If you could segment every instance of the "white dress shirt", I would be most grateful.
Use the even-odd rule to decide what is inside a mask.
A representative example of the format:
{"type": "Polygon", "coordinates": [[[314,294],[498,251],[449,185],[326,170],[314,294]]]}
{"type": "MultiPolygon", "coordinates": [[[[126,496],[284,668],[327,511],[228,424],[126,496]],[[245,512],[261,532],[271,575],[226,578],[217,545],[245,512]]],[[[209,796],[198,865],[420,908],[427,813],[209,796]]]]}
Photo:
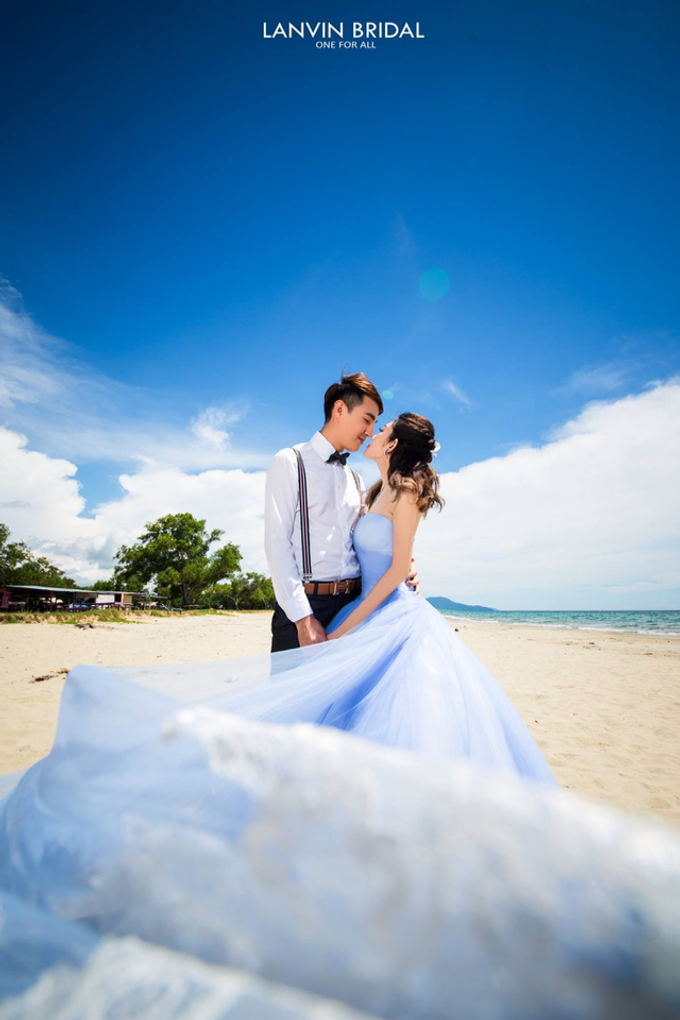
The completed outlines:
{"type": "MultiPolygon", "coordinates": [[[[327,461],[335,449],[318,430],[309,441],[296,445],[302,456],[307,476],[312,576],[314,581],[331,581],[360,577],[360,567],[351,541],[351,529],[362,510],[362,500],[352,472],[348,467],[327,461]]],[[[277,601],[289,619],[295,622],[313,613],[303,588],[302,552],[297,459],[292,447],[278,451],[267,470],[265,494],[265,551],[277,601]]]]}

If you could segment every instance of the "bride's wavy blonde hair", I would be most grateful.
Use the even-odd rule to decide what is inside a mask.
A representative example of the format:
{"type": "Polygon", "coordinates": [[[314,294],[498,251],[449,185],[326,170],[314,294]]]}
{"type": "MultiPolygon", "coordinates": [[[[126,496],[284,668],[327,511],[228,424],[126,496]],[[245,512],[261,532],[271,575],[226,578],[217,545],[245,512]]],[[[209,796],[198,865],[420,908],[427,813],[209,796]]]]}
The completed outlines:
{"type": "MultiPolygon", "coordinates": [[[[397,438],[398,443],[389,456],[389,463],[387,475],[388,486],[397,493],[403,491],[415,494],[418,508],[424,516],[435,505],[441,510],[445,502],[438,492],[439,479],[435,470],[430,466],[435,448],[434,427],[428,419],[418,414],[408,412],[400,415],[393,421],[389,442],[397,438]]],[[[380,479],[370,487],[366,496],[367,507],[371,508],[382,488],[382,482],[380,479]]]]}

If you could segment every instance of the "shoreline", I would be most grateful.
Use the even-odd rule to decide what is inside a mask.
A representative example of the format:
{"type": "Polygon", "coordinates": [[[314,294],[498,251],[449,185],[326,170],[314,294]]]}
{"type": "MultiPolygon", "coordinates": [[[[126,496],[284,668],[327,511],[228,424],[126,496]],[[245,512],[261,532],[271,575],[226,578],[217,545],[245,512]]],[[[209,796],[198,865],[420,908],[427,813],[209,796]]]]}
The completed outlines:
{"type": "MultiPolygon", "coordinates": [[[[680,673],[680,635],[643,634],[630,631],[602,631],[446,616],[450,626],[492,673],[535,738],[561,786],[623,810],[680,823],[680,699],[677,680],[680,673]]],[[[67,670],[80,663],[107,666],[159,665],[163,663],[189,663],[269,652],[270,611],[187,616],[128,618],[125,624],[97,622],[92,627],[50,626],[43,623],[20,623],[0,630],[0,713],[4,721],[0,736],[0,775],[26,768],[49,751],[55,731],[59,701],[67,670]]]]}
{"type": "MultiPolygon", "coordinates": [[[[568,630],[622,634],[637,634],[680,639],[680,631],[672,631],[650,630],[639,628],[607,627],[592,625],[549,622],[526,620],[507,620],[480,616],[476,617],[459,615],[452,612],[445,612],[437,610],[445,619],[473,623],[509,626],[546,628],[558,630],[568,630]]],[[[671,612],[664,610],[660,610],[657,612],[671,612]]]]}

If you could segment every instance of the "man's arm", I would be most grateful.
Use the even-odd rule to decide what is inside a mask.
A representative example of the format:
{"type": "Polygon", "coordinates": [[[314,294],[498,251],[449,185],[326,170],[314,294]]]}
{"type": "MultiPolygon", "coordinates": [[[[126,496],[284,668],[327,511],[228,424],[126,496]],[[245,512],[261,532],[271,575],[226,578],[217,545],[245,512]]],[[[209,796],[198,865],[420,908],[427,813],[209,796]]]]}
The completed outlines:
{"type": "Polygon", "coordinates": [[[296,526],[296,511],[298,499],[298,486],[295,456],[292,450],[281,450],[274,457],[267,472],[265,490],[265,552],[277,601],[288,618],[296,625],[301,646],[318,642],[326,639],[325,630],[313,616],[309,600],[304,590],[294,552],[294,530],[296,526]]]}

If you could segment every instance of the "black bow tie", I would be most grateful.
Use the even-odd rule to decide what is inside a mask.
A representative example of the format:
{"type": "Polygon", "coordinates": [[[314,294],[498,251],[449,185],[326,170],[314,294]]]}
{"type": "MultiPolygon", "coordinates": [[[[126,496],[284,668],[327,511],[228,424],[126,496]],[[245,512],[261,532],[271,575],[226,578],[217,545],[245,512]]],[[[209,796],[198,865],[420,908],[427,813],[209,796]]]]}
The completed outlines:
{"type": "Polygon", "coordinates": [[[349,456],[349,452],[340,453],[335,450],[328,459],[327,463],[337,463],[344,467],[346,463],[349,456]]]}

